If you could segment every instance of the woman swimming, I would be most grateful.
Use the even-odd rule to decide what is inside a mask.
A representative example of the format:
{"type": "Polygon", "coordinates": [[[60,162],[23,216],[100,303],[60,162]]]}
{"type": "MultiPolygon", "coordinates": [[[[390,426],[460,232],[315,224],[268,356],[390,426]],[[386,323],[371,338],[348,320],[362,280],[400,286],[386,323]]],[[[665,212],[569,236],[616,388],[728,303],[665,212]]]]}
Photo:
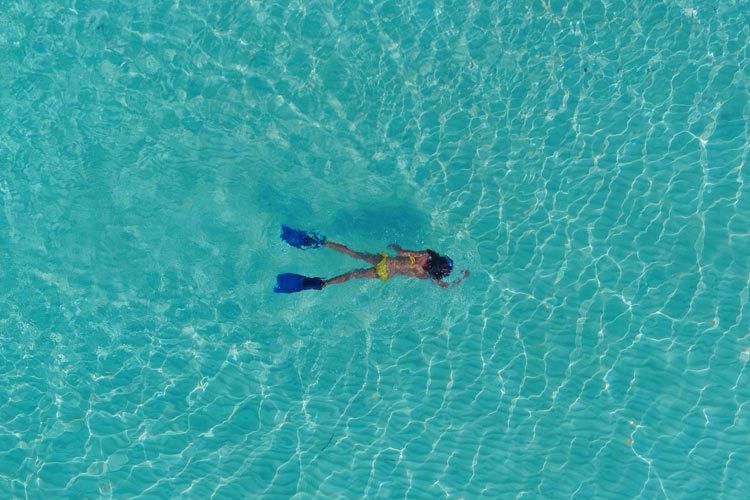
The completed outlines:
{"type": "MultiPolygon", "coordinates": [[[[282,226],[282,239],[291,245],[300,248],[316,248],[324,246],[369,263],[374,267],[354,270],[328,279],[309,277],[289,273],[277,275],[277,284],[273,291],[280,293],[290,293],[308,289],[322,289],[324,286],[341,283],[357,278],[371,279],[378,278],[384,282],[392,277],[400,275],[422,279],[429,279],[435,284],[444,288],[450,285],[441,280],[449,276],[453,269],[453,261],[449,257],[440,255],[432,250],[406,250],[395,244],[389,245],[398,255],[392,256],[385,252],[374,254],[356,252],[341,244],[327,241],[325,237],[315,233],[307,233],[282,226]]],[[[470,275],[469,271],[465,270],[462,277],[452,282],[454,286],[470,275]]]]}

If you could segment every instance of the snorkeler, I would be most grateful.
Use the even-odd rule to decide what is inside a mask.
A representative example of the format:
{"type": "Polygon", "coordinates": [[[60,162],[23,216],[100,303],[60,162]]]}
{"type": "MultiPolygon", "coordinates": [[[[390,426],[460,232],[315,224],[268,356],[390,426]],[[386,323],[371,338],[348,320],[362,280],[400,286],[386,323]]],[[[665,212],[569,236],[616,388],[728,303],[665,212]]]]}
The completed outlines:
{"type": "MultiPolygon", "coordinates": [[[[282,224],[281,238],[292,246],[304,249],[324,246],[369,263],[374,267],[355,270],[327,279],[287,273],[277,275],[277,282],[273,292],[280,293],[291,293],[311,289],[319,290],[328,285],[342,283],[355,278],[378,279],[385,281],[394,276],[400,275],[422,279],[429,279],[437,285],[446,288],[449,284],[441,280],[452,274],[453,262],[448,256],[442,256],[431,250],[411,251],[394,244],[388,246],[399,255],[392,256],[385,252],[374,254],[356,252],[343,245],[329,241],[323,236],[293,229],[282,224]]],[[[471,274],[466,269],[461,277],[451,284],[455,286],[471,274]]]]}

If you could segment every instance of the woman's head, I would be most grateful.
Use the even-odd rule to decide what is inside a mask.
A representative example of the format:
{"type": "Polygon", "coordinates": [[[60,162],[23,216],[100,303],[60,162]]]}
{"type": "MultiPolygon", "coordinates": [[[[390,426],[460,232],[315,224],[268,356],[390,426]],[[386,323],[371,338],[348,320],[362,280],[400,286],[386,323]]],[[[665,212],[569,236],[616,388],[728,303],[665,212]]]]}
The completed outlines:
{"type": "Polygon", "coordinates": [[[431,250],[427,250],[429,257],[429,259],[425,269],[433,278],[439,280],[450,275],[453,267],[453,260],[446,256],[442,256],[431,250]]]}

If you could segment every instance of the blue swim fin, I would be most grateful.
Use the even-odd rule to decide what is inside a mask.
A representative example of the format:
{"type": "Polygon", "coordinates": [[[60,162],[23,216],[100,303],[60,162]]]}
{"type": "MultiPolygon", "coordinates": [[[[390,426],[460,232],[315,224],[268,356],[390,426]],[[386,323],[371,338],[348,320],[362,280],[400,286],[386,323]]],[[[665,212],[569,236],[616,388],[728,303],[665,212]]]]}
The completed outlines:
{"type": "Polygon", "coordinates": [[[291,273],[277,274],[277,282],[273,292],[280,293],[292,293],[310,289],[321,290],[324,285],[323,281],[317,277],[308,277],[301,275],[291,273]]]}
{"type": "Polygon", "coordinates": [[[313,248],[317,248],[326,243],[326,237],[316,233],[310,233],[293,229],[285,225],[282,225],[282,229],[281,238],[290,245],[302,249],[313,248]]]}

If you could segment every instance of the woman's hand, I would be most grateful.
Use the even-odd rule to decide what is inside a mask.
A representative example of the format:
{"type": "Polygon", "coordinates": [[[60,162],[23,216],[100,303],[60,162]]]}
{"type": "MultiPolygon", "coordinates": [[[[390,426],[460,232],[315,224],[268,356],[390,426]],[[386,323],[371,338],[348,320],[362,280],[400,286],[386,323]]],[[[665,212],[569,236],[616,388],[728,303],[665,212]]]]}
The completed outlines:
{"type": "Polygon", "coordinates": [[[405,250],[398,245],[394,243],[388,245],[388,249],[389,248],[397,252],[397,253],[402,254],[404,251],[405,250]]]}
{"type": "Polygon", "coordinates": [[[456,286],[462,282],[463,280],[469,276],[470,276],[470,272],[468,270],[464,270],[463,273],[463,275],[459,278],[452,282],[452,286],[456,286]]]}

